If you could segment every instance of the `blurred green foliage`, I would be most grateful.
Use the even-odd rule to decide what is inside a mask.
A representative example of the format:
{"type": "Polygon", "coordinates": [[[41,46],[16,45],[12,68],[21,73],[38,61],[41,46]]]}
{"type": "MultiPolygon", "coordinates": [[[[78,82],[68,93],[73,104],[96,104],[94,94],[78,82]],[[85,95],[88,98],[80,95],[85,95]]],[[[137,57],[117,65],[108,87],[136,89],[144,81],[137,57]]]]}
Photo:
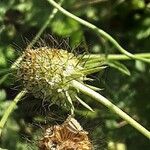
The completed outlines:
{"type": "MultiPolygon", "coordinates": [[[[78,16],[94,24],[103,29],[113,36],[124,48],[129,50],[132,53],[137,53],[150,52],[150,4],[149,0],[92,0],[73,0],[67,1],[67,0],[63,3],[63,7],[78,16]]],[[[98,73],[93,75],[95,79],[91,84],[103,89],[101,93],[112,100],[118,106],[134,117],[137,120],[150,130],[150,79],[150,69],[148,65],[138,61],[126,61],[121,64],[118,62],[111,62],[110,66],[120,66],[120,71],[124,72],[125,74],[121,74],[121,73],[112,68],[107,68],[102,74],[98,73]],[[125,73],[129,75],[128,68],[132,74],[130,76],[126,76],[125,73]]],[[[47,1],[35,0],[0,0],[0,70],[9,68],[11,64],[31,41],[47,19],[53,8],[47,1]]],[[[128,150],[149,150],[150,144],[149,140],[139,133],[125,122],[102,106],[93,101],[86,96],[82,95],[83,99],[87,101],[89,105],[95,109],[95,113],[88,112],[81,106],[77,106],[77,115],[81,123],[85,124],[85,128],[91,129],[93,139],[99,147],[98,149],[103,149],[108,146],[109,141],[117,142],[121,142],[125,144],[128,150]]],[[[37,136],[38,127],[33,124],[44,124],[45,116],[55,116],[59,116],[63,112],[58,112],[56,106],[52,107],[50,112],[47,105],[46,108],[41,108],[41,104],[37,104],[37,100],[33,100],[32,96],[27,96],[23,102],[19,103],[19,106],[9,119],[0,142],[1,148],[6,148],[10,150],[15,150],[36,149],[35,145],[37,136]]],[[[48,34],[58,38],[70,38],[69,44],[72,48],[79,44],[79,50],[84,49],[97,54],[102,53],[109,54],[118,52],[106,39],[101,38],[99,39],[93,32],[71,19],[66,17],[59,12],[45,30],[41,38],[43,38],[48,34]]],[[[9,78],[0,85],[0,118],[4,111],[19,90],[12,89],[17,86],[12,84],[13,78],[9,78]]],[[[53,118],[47,117],[47,123],[55,122],[53,118]]],[[[114,150],[123,150],[118,148],[114,150]]]]}

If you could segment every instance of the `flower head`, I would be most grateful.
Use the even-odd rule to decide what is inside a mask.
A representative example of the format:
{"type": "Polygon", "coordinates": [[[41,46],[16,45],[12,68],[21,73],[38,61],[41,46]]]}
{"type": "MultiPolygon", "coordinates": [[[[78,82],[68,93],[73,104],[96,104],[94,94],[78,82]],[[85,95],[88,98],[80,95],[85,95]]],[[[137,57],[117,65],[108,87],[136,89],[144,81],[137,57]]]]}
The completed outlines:
{"type": "Polygon", "coordinates": [[[77,96],[77,90],[72,87],[71,82],[72,80],[76,80],[80,82],[82,82],[86,79],[86,75],[92,72],[94,72],[94,69],[92,68],[85,67],[85,62],[83,60],[72,53],[69,53],[68,51],[60,49],[53,49],[46,47],[40,47],[42,48],[32,49],[28,49],[24,52],[23,57],[19,65],[19,67],[17,71],[17,78],[21,80],[23,86],[28,92],[33,94],[36,98],[40,98],[46,100],[50,100],[55,103],[58,104],[62,104],[70,106],[73,108],[72,100],[76,99],[81,102],[81,103],[87,107],[85,103],[80,99],[77,96]]]}
{"type": "Polygon", "coordinates": [[[39,142],[38,146],[40,150],[48,150],[52,149],[67,150],[92,150],[93,148],[92,144],[88,136],[88,132],[84,130],[76,119],[70,116],[69,116],[65,122],[63,124],[59,125],[55,125],[47,128],[44,134],[44,138],[43,136],[39,141],[39,142]]]}

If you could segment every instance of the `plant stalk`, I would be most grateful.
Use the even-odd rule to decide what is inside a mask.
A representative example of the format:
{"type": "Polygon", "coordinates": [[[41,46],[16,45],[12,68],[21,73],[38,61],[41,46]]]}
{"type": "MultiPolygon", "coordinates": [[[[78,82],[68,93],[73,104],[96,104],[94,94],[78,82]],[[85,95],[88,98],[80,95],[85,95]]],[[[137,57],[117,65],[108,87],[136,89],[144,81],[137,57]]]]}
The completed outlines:
{"type": "MultiPolygon", "coordinates": [[[[31,48],[36,42],[40,37],[43,32],[47,27],[49,24],[51,20],[52,22],[52,20],[55,16],[58,11],[57,7],[56,9],[55,7],[52,12],[52,14],[51,12],[48,18],[41,28],[36,35],[27,48],[31,48]]],[[[59,5],[61,5],[62,4],[64,0],[60,0],[59,5]]]]}
{"type": "MultiPolygon", "coordinates": [[[[107,59],[108,60],[133,60],[131,58],[123,54],[107,54],[109,55],[103,54],[87,54],[89,55],[84,55],[83,59],[92,59],[103,60],[107,59]]],[[[139,57],[146,58],[150,59],[150,53],[136,53],[138,54],[134,54],[134,56],[139,57]]]]}
{"type": "Polygon", "coordinates": [[[101,36],[102,36],[109,40],[121,53],[131,58],[132,59],[138,60],[148,63],[150,63],[150,59],[148,59],[140,57],[136,57],[136,56],[132,54],[127,51],[121,46],[120,45],[114,38],[107,33],[101,29],[100,29],[94,25],[74,15],[69,12],[63,8],[53,0],[47,0],[48,2],[56,8],[62,13],[67,16],[75,20],[81,24],[91,29],[97,33],[101,36]]]}
{"type": "Polygon", "coordinates": [[[20,100],[26,93],[28,91],[24,90],[20,92],[11,103],[7,109],[5,110],[4,114],[1,119],[0,122],[0,135],[1,137],[2,130],[8,119],[8,118],[16,106],[16,105],[20,100]]]}
{"type": "Polygon", "coordinates": [[[80,91],[85,94],[91,97],[104,105],[110,110],[118,115],[132,126],[145,136],[150,139],[150,132],[137,122],[133,119],[127,114],[124,112],[119,108],[108,100],[108,99],[104,97],[98,93],[94,91],[86,86],[75,80],[72,81],[72,86],[80,91]]]}

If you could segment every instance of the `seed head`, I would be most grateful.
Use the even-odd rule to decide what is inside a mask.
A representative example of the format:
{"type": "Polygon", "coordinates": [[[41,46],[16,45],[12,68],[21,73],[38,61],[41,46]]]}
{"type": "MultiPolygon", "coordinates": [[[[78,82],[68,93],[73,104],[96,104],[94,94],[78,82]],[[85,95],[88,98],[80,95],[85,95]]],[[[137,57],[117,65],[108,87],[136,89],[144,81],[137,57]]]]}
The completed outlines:
{"type": "MultiPolygon", "coordinates": [[[[62,104],[66,106],[70,106],[73,110],[74,108],[72,102],[72,100],[76,99],[77,100],[83,105],[89,109],[92,110],[88,105],[79,98],[77,97],[77,93],[78,91],[72,87],[71,82],[72,80],[76,80],[83,83],[83,82],[86,78],[86,75],[96,71],[92,68],[88,68],[84,66],[85,63],[80,59],[72,53],[69,53],[68,51],[60,49],[53,49],[46,47],[40,47],[42,48],[32,49],[27,49],[24,53],[22,57],[22,59],[17,70],[17,78],[21,81],[23,86],[28,92],[33,94],[36,98],[40,98],[46,100],[50,100],[55,103],[58,104],[62,104]]],[[[95,70],[99,70],[99,68],[95,70]]]]}
{"type": "Polygon", "coordinates": [[[28,49],[24,52],[24,56],[19,66],[19,68],[17,72],[17,77],[22,80],[20,81],[22,82],[24,87],[36,97],[44,99],[48,99],[52,98],[53,99],[57,99],[57,97],[61,95],[62,97],[62,92],[70,90],[70,87],[69,82],[74,79],[76,78],[78,80],[83,81],[85,75],[78,71],[82,69],[82,65],[83,64],[79,63],[79,59],[72,53],[68,53],[67,51],[60,49],[51,49],[47,47],[41,47],[43,48],[33,49],[28,49]]]}

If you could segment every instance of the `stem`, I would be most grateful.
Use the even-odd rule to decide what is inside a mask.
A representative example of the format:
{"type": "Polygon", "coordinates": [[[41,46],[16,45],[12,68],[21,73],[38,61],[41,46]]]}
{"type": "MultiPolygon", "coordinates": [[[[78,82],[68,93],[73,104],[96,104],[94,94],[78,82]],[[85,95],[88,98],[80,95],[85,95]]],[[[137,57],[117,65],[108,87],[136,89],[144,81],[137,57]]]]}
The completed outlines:
{"type": "MultiPolygon", "coordinates": [[[[27,48],[31,48],[36,42],[39,38],[48,25],[49,25],[50,21],[52,21],[52,20],[55,16],[58,11],[57,7],[56,9],[55,7],[52,12],[49,16],[48,18],[39,31],[31,42],[27,48]]],[[[60,0],[59,5],[61,5],[62,4],[64,0],[60,0]]]]}
{"type": "Polygon", "coordinates": [[[55,7],[61,12],[65,15],[75,20],[85,26],[91,29],[97,33],[102,36],[109,40],[119,51],[132,59],[135,59],[140,60],[144,62],[150,63],[150,60],[148,59],[143,58],[139,57],[137,57],[134,55],[130,53],[120,46],[118,42],[107,33],[101,29],[100,29],[94,25],[74,15],[67,11],[56,3],[54,0],[47,0],[49,3],[55,7]]]}
{"type": "Polygon", "coordinates": [[[26,90],[24,90],[20,92],[11,103],[4,113],[4,114],[1,119],[0,122],[0,136],[2,132],[2,130],[4,126],[7,121],[8,118],[12,112],[16,105],[22,97],[26,94],[26,90]]]}
{"type": "Polygon", "coordinates": [[[98,93],[96,92],[84,85],[75,80],[72,81],[72,86],[77,89],[84,93],[85,94],[91,97],[104,105],[113,112],[120,116],[122,118],[126,121],[132,126],[148,138],[150,139],[150,132],[137,122],[128,115],[115,105],[109,101],[109,100],[98,93]]]}
{"type": "MultiPolygon", "coordinates": [[[[127,55],[119,54],[107,54],[109,55],[103,54],[91,54],[89,55],[84,55],[83,59],[93,59],[91,58],[101,60],[107,59],[110,60],[133,60],[131,58],[126,56],[127,55]]],[[[134,54],[134,56],[138,57],[149,58],[150,60],[150,53],[140,53],[138,54],[134,54]]]]}

